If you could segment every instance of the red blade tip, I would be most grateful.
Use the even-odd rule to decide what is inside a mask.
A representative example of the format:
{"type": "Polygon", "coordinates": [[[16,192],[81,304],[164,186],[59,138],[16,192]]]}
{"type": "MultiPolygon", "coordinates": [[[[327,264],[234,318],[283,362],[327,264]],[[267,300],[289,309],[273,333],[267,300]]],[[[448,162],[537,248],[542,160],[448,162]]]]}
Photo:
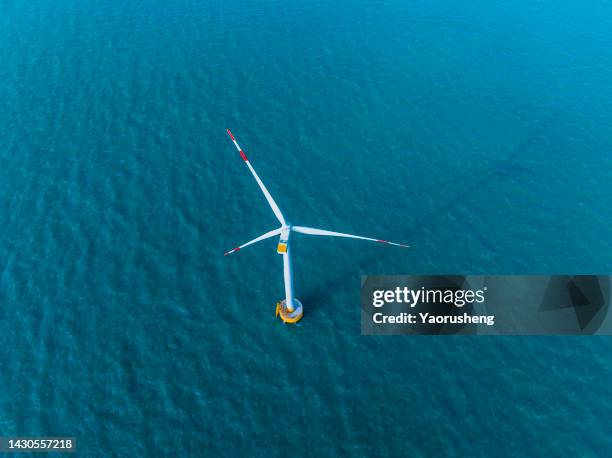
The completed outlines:
{"type": "Polygon", "coordinates": [[[227,132],[232,141],[236,140],[235,139],[231,131],[229,130],[231,129],[227,129],[227,132]]]}
{"type": "Polygon", "coordinates": [[[240,247],[237,247],[233,249],[225,253],[224,252],[224,256],[225,256],[232,253],[240,250],[240,247]]]}

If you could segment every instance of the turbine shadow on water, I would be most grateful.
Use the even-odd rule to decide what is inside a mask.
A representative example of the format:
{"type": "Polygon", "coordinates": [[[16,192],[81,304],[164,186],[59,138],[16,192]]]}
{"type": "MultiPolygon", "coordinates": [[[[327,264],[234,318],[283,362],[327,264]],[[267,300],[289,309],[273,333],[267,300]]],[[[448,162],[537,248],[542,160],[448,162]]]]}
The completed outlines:
{"type": "MultiPolygon", "coordinates": [[[[506,157],[484,168],[446,180],[442,180],[433,184],[432,189],[440,187],[446,188],[447,185],[462,183],[475,185],[488,184],[492,178],[498,175],[508,175],[512,172],[527,173],[533,173],[532,169],[517,161],[525,156],[526,152],[538,141],[542,139],[541,135],[543,131],[539,131],[512,150],[506,157]],[[478,179],[474,180],[475,175],[478,179]]],[[[472,187],[468,188],[465,193],[471,191],[472,187]]]]}
{"type": "MultiPolygon", "coordinates": [[[[519,146],[503,159],[483,169],[456,177],[450,180],[445,180],[432,184],[432,190],[441,188],[445,191],[455,190],[451,199],[446,199],[428,212],[420,212],[418,217],[414,220],[414,227],[424,227],[439,219],[449,211],[455,208],[458,202],[464,202],[478,195],[473,191],[494,183],[493,179],[497,177],[506,178],[525,173],[537,174],[532,168],[518,162],[536,143],[542,139],[542,131],[538,131],[519,146]]],[[[469,225],[469,220],[464,222],[469,225]]]]}
{"type": "MultiPolygon", "coordinates": [[[[455,207],[458,201],[463,201],[474,195],[473,190],[480,187],[490,184],[495,177],[507,177],[521,173],[535,173],[532,169],[522,164],[518,163],[535,144],[542,139],[542,131],[538,131],[504,158],[476,173],[465,174],[450,180],[445,180],[434,184],[433,189],[439,188],[448,189],[449,184],[458,185],[454,188],[460,188],[459,192],[455,194],[451,200],[446,200],[426,215],[422,215],[413,222],[415,228],[428,224],[455,207]],[[474,180],[474,176],[479,177],[474,180]]],[[[320,307],[324,306],[324,298],[330,296],[330,292],[342,287],[356,278],[355,271],[367,271],[367,267],[376,259],[371,255],[363,255],[351,263],[358,268],[349,270],[344,274],[320,281],[316,286],[309,287],[300,295],[307,309],[314,312],[320,307]]]]}

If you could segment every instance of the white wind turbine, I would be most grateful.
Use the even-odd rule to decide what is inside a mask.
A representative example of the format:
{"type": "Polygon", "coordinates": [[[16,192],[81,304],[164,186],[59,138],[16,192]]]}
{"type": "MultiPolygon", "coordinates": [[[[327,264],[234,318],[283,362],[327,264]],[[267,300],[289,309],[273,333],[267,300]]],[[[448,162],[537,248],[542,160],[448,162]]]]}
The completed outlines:
{"type": "Polygon", "coordinates": [[[233,253],[247,246],[280,234],[277,252],[283,256],[285,292],[285,299],[277,304],[277,312],[285,323],[294,323],[300,320],[303,314],[303,307],[300,301],[294,297],[289,241],[291,232],[296,232],[311,235],[344,237],[365,240],[408,248],[408,245],[383,240],[301,226],[295,226],[288,223],[270,193],[250,163],[246,155],[240,147],[231,131],[227,129],[228,134],[259,186],[281,226],[227,252],[224,255],[233,253]]]}

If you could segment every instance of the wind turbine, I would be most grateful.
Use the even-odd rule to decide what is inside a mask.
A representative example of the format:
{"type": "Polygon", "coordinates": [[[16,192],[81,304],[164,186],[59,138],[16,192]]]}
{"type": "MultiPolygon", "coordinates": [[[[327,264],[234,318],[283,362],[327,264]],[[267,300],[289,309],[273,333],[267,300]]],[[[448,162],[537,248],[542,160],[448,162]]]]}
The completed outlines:
{"type": "Polygon", "coordinates": [[[245,247],[274,236],[280,235],[277,247],[277,252],[282,255],[284,268],[285,299],[277,304],[276,314],[286,323],[295,323],[303,317],[303,305],[293,294],[293,282],[290,253],[290,232],[319,236],[330,236],[351,238],[365,240],[408,248],[408,245],[377,239],[313,228],[301,226],[294,226],[287,222],[278,206],[239,145],[231,131],[227,129],[228,134],[259,186],[281,226],[227,252],[223,255],[228,255],[238,251],[245,247]]]}

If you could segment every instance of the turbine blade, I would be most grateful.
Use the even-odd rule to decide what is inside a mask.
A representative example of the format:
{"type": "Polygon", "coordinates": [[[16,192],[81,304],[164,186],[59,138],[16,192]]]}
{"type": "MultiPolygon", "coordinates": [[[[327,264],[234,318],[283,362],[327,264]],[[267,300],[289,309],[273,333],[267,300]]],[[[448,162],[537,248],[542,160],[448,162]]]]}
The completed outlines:
{"type": "Polygon", "coordinates": [[[281,211],[266,187],[263,183],[250,163],[247,157],[237,142],[234,136],[231,131],[227,128],[227,132],[230,138],[239,152],[242,158],[248,167],[258,184],[264,195],[266,199],[280,223],[284,226],[286,223],[281,211]]]}
{"type": "Polygon", "coordinates": [[[281,230],[281,228],[280,228],[273,230],[266,233],[250,241],[231,250],[225,253],[224,252],[224,256],[240,250],[241,249],[249,245],[256,243],[260,241],[274,236],[280,234],[281,230]]]}
{"type": "Polygon", "coordinates": [[[370,238],[366,237],[348,234],[313,228],[307,227],[296,226],[292,226],[291,230],[296,232],[310,235],[325,236],[331,236],[351,238],[366,240],[375,242],[409,248],[409,245],[386,241],[386,240],[370,238]]]}

